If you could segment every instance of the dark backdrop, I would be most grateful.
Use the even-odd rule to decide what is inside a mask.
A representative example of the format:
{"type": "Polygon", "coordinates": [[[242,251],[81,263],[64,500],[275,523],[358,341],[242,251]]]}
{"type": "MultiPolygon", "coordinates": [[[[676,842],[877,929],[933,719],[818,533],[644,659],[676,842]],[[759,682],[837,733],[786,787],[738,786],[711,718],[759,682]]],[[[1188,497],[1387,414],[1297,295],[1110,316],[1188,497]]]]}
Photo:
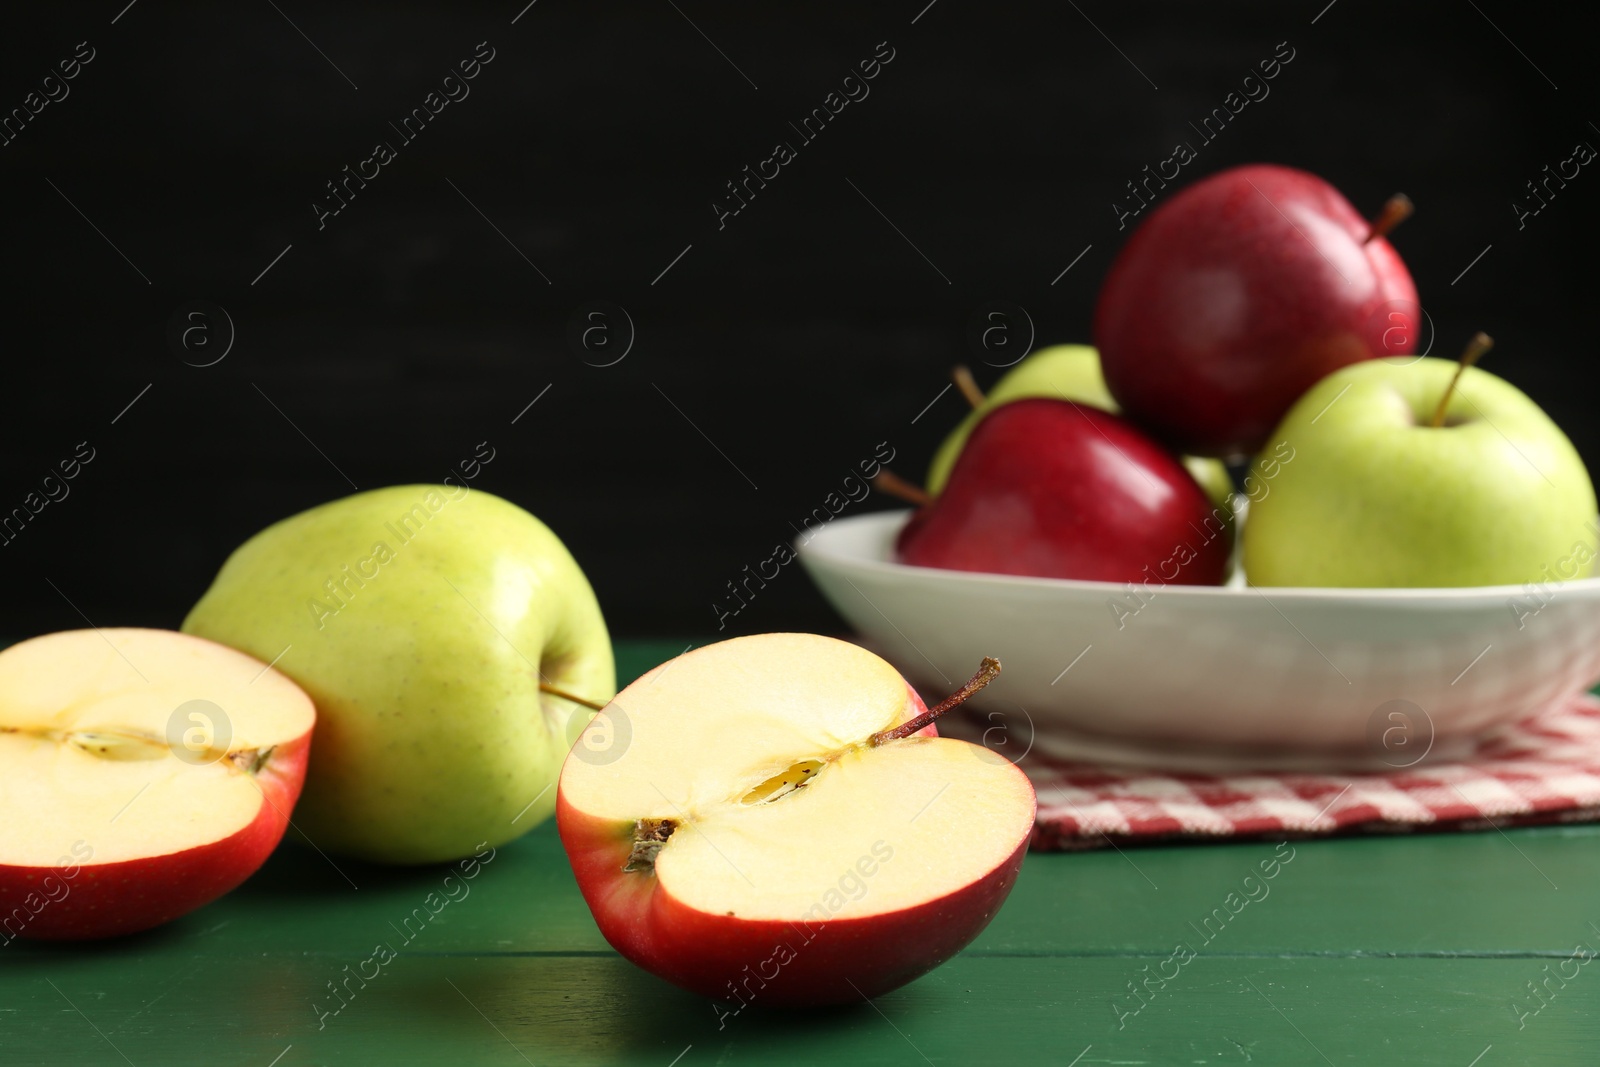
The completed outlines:
{"type": "MultiPolygon", "coordinates": [[[[1059,4],[734,4],[711,0],[406,5],[110,1],[11,15],[0,41],[0,109],[18,108],[85,40],[95,56],[0,148],[4,214],[4,426],[0,454],[0,513],[17,506],[83,440],[96,458],[0,552],[0,626],[10,637],[82,625],[71,601],[98,624],[175,625],[233,546],[272,520],[362,487],[440,478],[487,439],[496,456],[475,483],[532,509],[564,538],[591,576],[616,633],[711,633],[723,584],[759,561],[885,440],[914,477],[963,406],[953,390],[938,398],[951,363],[969,359],[968,322],[993,299],[1025,307],[1041,341],[1085,340],[1096,287],[1121,240],[1111,202],[1285,41],[1295,58],[1186,170],[1185,180],[1243,161],[1280,161],[1323,173],[1365,211],[1402,189],[1420,206],[1397,236],[1448,356],[1478,327],[1498,338],[1491,365],[1548,408],[1595,467],[1600,437],[1589,416],[1597,176],[1585,170],[1521,230],[1511,203],[1580,139],[1599,146],[1592,47],[1567,5],[1484,0],[1428,6],[1374,2],[1059,4]],[[883,42],[895,57],[810,145],[790,130],[883,42]],[[482,42],[494,57],[410,144],[391,129],[482,42]],[[783,139],[799,156],[720,229],[712,201],[783,139]],[[398,154],[321,229],[315,204],[382,139],[398,154]],[[612,306],[608,349],[570,341],[573,313],[600,299],[625,309],[636,335],[624,359],[628,327],[612,306]],[[168,329],[199,300],[211,306],[184,348],[168,329]]],[[[729,632],[840,625],[795,566],[731,621],[729,632]]]]}

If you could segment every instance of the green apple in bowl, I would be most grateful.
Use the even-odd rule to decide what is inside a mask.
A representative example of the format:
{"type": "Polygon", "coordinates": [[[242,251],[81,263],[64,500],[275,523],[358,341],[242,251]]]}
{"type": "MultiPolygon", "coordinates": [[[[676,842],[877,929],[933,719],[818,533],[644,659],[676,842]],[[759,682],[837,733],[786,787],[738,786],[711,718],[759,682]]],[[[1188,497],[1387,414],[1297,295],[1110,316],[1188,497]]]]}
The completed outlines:
{"type": "Polygon", "coordinates": [[[572,742],[588,723],[589,711],[554,690],[601,704],[615,693],[613,653],[599,605],[581,569],[554,533],[530,513],[496,496],[457,485],[405,485],[364,492],[319,506],[269,526],[233,552],[182,628],[272,663],[311,695],[318,712],[316,743],[295,822],[302,834],[320,849],[378,862],[423,863],[455,860],[519,836],[553,812],[555,781],[572,742]]]}
{"type": "Polygon", "coordinates": [[[1302,396],[1280,424],[1252,473],[1256,488],[1243,534],[1243,565],[1250,583],[1260,586],[1337,587],[1464,587],[1547,582],[1590,575],[1596,548],[1596,496],[1584,463],[1567,437],[1534,401],[1498,376],[1453,361],[1399,357],[1355,363],[1329,375],[1302,396]]]}
{"type": "MultiPolygon", "coordinates": [[[[1079,344],[1063,344],[1043,348],[1029,355],[1001,378],[946,438],[933,457],[926,479],[926,492],[935,497],[941,492],[954,465],[974,427],[990,410],[1009,401],[1034,397],[1048,397],[1071,400],[1117,414],[1120,409],[1106,386],[1096,348],[1079,344]]],[[[1188,456],[1181,460],[1215,505],[1231,515],[1232,482],[1224,464],[1219,460],[1188,456]]]]}

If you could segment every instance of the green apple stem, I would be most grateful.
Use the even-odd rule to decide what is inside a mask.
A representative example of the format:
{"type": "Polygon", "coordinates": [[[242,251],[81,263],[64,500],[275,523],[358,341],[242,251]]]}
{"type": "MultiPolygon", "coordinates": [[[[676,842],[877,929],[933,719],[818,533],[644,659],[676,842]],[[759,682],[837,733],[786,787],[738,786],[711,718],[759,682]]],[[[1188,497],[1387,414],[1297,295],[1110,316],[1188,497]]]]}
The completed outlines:
{"type": "Polygon", "coordinates": [[[1376,219],[1372,221],[1370,231],[1364,242],[1369,243],[1375,239],[1386,236],[1398,225],[1414,213],[1414,204],[1404,193],[1397,193],[1388,200],[1376,219]]]}
{"type": "Polygon", "coordinates": [[[951,376],[953,382],[971,407],[977,409],[984,404],[986,398],[983,392],[977,384],[969,368],[964,365],[957,365],[952,369],[951,376]]]}
{"type": "Polygon", "coordinates": [[[541,680],[538,687],[541,691],[597,711],[604,710],[605,704],[583,698],[541,680]]]}
{"type": "Polygon", "coordinates": [[[902,478],[886,468],[882,468],[870,481],[876,489],[888,495],[919,507],[925,507],[932,503],[933,499],[926,491],[902,478]]]}
{"type": "Polygon", "coordinates": [[[934,707],[900,725],[873,735],[868,742],[869,746],[876,746],[912,735],[923,729],[947,712],[961,704],[986,686],[1000,673],[1001,667],[1000,661],[992,657],[984,657],[977,672],[957,690],[934,707]]]}
{"type": "Polygon", "coordinates": [[[1430,422],[1430,428],[1439,428],[1443,425],[1448,404],[1465,370],[1474,364],[1494,346],[1492,338],[1480,330],[1471,339],[1459,359],[1457,368],[1447,388],[1441,397],[1430,422]]]}

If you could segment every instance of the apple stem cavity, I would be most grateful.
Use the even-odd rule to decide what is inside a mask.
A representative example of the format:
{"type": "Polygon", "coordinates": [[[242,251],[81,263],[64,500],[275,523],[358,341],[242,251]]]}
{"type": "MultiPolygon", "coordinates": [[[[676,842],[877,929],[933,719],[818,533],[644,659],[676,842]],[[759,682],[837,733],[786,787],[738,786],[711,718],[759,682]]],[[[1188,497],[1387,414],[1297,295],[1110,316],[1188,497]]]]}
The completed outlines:
{"type": "Polygon", "coordinates": [[[1397,193],[1387,201],[1377,217],[1372,221],[1370,231],[1363,243],[1369,243],[1375,239],[1386,236],[1402,222],[1413,214],[1415,209],[1412,201],[1404,193],[1397,193]]]}
{"type": "Polygon", "coordinates": [[[270,746],[265,749],[254,749],[244,750],[234,753],[230,757],[235,766],[252,776],[258,774],[273,754],[276,746],[270,746]]]}
{"type": "Polygon", "coordinates": [[[976,382],[969,368],[965,365],[957,365],[952,368],[951,377],[953,382],[971,407],[975,410],[981,407],[985,402],[986,396],[976,382]]]}
{"type": "Polygon", "coordinates": [[[872,735],[868,742],[869,746],[877,746],[891,741],[905,738],[925,728],[947,712],[961,704],[986,686],[1000,673],[1001,667],[1000,661],[992,657],[984,657],[977,672],[957,690],[934,707],[920,715],[897,726],[872,735]]]}
{"type": "Polygon", "coordinates": [[[539,687],[540,691],[591,709],[598,712],[604,709],[605,704],[584,698],[571,693],[541,680],[539,687]]]}
{"type": "Polygon", "coordinates": [[[1459,359],[1457,368],[1449,384],[1440,399],[1429,424],[1431,428],[1441,428],[1444,423],[1448,404],[1464,372],[1479,361],[1494,345],[1493,339],[1484,332],[1478,331],[1471,339],[1459,359]]]}
{"type": "Polygon", "coordinates": [[[875,489],[883,493],[919,507],[926,507],[933,502],[933,497],[924,490],[884,467],[875,475],[870,480],[875,489]]]}
{"type": "Polygon", "coordinates": [[[634,842],[626,865],[622,868],[624,872],[653,871],[657,855],[679,825],[675,820],[664,818],[641,818],[635,823],[634,842]]]}

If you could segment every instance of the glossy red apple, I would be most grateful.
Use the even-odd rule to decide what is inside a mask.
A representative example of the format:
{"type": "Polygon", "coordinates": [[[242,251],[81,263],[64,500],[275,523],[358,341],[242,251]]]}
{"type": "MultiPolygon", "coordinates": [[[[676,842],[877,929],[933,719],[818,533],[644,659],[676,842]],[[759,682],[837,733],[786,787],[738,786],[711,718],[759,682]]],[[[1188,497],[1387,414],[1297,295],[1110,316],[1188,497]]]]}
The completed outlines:
{"type": "Polygon", "coordinates": [[[163,924],[230,891],[258,868],[281,840],[304,779],[315,715],[312,702],[294,683],[255,659],[212,642],[174,632],[139,629],[68,631],[31,639],[0,652],[0,943],[16,938],[83,939],[131,933],[163,924]]]}
{"type": "Polygon", "coordinates": [[[730,1006],[846,1003],[884,993],[929,971],[968,944],[990,922],[1014,883],[1033,824],[1036,798],[1027,777],[1010,763],[975,745],[939,736],[919,719],[949,708],[988,679],[982,675],[931,712],[890,664],[849,642],[807,634],[770,634],[732,639],[691,651],[643,675],[598,714],[563,765],[556,806],[559,832],[585,898],[606,941],[635,964],[686,989],[730,1006]]]}
{"type": "MultiPolygon", "coordinates": [[[[1229,457],[1257,451],[1297,398],[1328,373],[1359,360],[1414,352],[1422,316],[1413,281],[1395,249],[1334,187],[1313,174],[1280,166],[1254,165],[1232,168],[1195,183],[1160,204],[1130,236],[1111,268],[1099,296],[1093,328],[1106,382],[1125,413],[1180,452],[1229,457]]],[[[1399,211],[1384,215],[1381,231],[1405,216],[1399,211]]]]}
{"type": "Polygon", "coordinates": [[[1072,401],[1035,398],[1013,401],[991,411],[975,426],[938,499],[914,515],[901,532],[897,545],[900,561],[913,565],[1002,574],[1160,584],[1220,584],[1226,576],[1233,542],[1229,516],[1211,501],[1180,460],[1124,418],[1072,401]]]}

